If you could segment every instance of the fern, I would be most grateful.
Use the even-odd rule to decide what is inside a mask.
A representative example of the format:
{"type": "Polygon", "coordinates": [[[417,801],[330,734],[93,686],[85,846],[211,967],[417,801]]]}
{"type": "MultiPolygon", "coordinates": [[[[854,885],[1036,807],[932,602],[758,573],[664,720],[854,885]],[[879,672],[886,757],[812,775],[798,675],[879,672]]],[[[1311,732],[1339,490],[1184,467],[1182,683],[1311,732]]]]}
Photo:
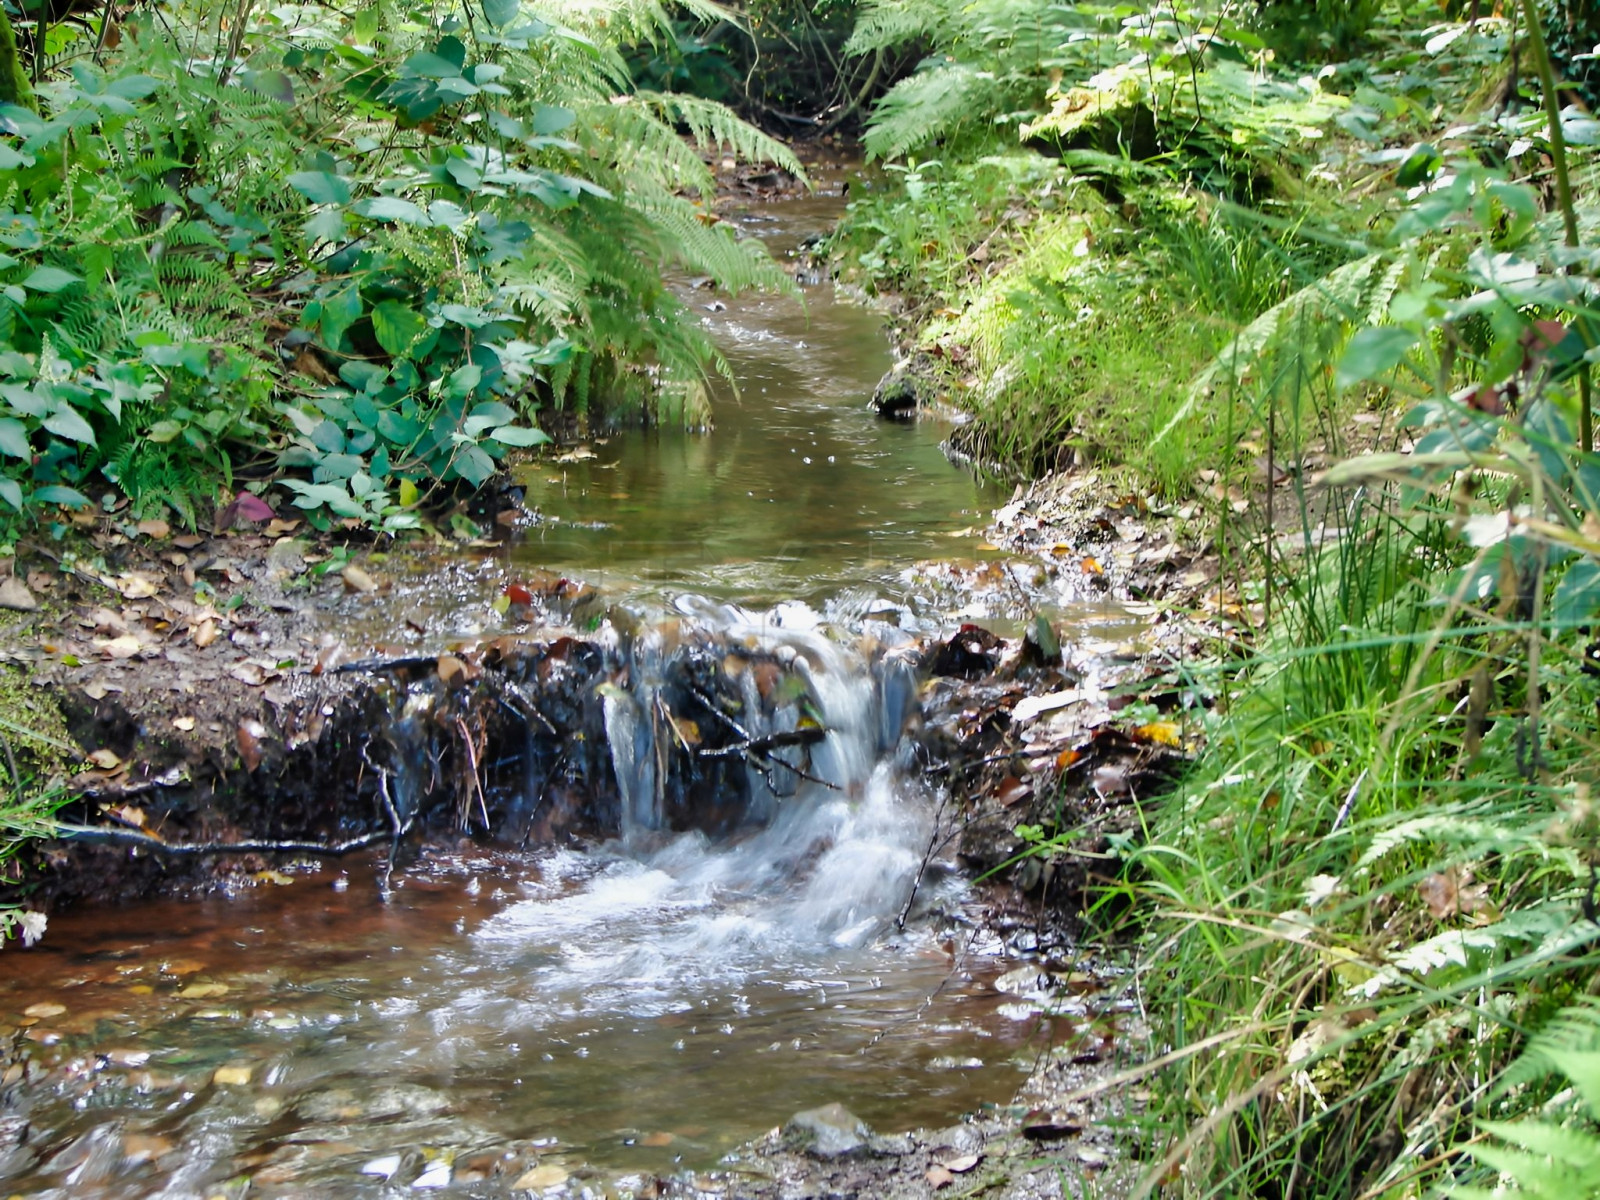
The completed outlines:
{"type": "Polygon", "coordinates": [[[1535,1200],[1593,1200],[1600,1195],[1600,1136],[1595,1131],[1595,1122],[1600,1119],[1600,1000],[1582,996],[1578,1004],[1562,1010],[1528,1045],[1522,1057],[1506,1071],[1496,1086],[1497,1097],[1554,1076],[1568,1080],[1578,1105],[1557,1097],[1548,1107],[1546,1120],[1482,1121],[1479,1126],[1499,1140],[1493,1143],[1472,1145],[1467,1152],[1473,1161],[1499,1174],[1504,1185],[1492,1189],[1464,1186],[1449,1189],[1449,1195],[1469,1200],[1519,1195],[1535,1200]]]}

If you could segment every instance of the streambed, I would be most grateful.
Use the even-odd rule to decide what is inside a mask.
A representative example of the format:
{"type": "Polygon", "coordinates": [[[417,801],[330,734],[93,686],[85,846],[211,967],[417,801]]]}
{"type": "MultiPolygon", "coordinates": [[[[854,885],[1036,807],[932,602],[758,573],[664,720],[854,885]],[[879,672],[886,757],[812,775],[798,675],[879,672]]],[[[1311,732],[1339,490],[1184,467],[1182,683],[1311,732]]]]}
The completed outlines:
{"type": "MultiPolygon", "coordinates": [[[[44,946],[8,958],[0,987],[0,1034],[22,1050],[2,1082],[9,1104],[0,1133],[0,1188],[44,1196],[380,1195],[446,1186],[500,1194],[512,1187],[647,1193],[654,1175],[700,1168],[799,1109],[838,1100],[883,1131],[937,1123],[1012,1094],[1048,1041],[1034,1003],[993,986],[1009,964],[965,916],[966,885],[940,861],[920,877],[938,800],[899,741],[901,710],[885,701],[857,644],[874,613],[903,613],[913,560],[977,553],[972,529],[998,497],[943,460],[937,427],[877,423],[864,404],[888,358],[873,315],[808,286],[805,311],[791,299],[717,300],[684,283],[733,363],[742,393],[718,395],[713,435],[627,434],[529,475],[529,498],[542,515],[506,566],[593,578],[647,615],[665,605],[735,643],[793,664],[806,692],[787,707],[828,732],[803,758],[752,781],[749,819],[725,838],[667,832],[647,753],[630,756],[644,695],[607,697],[606,728],[623,806],[622,836],[605,844],[520,852],[435,847],[399,874],[386,904],[373,886],[378,864],[266,873],[236,899],[166,901],[55,918],[44,946]]],[[[839,203],[803,199],[744,216],[780,253],[828,225],[839,203]]],[[[433,632],[471,632],[499,588],[465,597],[452,587],[408,591],[404,603],[431,605],[433,632]]]]}

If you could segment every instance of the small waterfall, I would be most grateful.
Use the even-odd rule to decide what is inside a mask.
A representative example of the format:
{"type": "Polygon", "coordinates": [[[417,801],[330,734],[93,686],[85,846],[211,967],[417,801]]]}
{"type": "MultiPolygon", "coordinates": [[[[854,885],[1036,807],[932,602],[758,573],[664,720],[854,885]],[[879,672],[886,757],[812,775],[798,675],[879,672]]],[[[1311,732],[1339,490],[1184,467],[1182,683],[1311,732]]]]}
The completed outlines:
{"type": "Polygon", "coordinates": [[[909,898],[927,840],[934,806],[917,781],[895,767],[895,753],[917,695],[916,659],[891,647],[866,657],[856,640],[838,641],[810,610],[793,604],[770,614],[690,598],[679,603],[679,614],[642,628],[624,658],[627,669],[601,687],[605,731],[620,798],[620,836],[613,854],[580,892],[512,907],[478,934],[495,941],[572,924],[569,935],[592,923],[605,922],[607,950],[570,955],[557,974],[578,970],[592,984],[644,990],[711,962],[734,971],[768,959],[776,945],[808,950],[855,947],[886,930],[909,898]],[[714,821],[693,820],[703,807],[732,816],[714,821]],[[719,769],[697,775],[705,761],[719,769]]]}

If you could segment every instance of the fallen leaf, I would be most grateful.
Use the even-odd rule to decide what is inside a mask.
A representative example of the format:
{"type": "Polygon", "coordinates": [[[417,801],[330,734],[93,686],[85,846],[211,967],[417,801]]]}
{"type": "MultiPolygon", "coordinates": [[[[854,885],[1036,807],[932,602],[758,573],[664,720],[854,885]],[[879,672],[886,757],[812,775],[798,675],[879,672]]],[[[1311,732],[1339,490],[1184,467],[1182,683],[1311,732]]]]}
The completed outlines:
{"type": "Polygon", "coordinates": [[[543,1190],[564,1184],[570,1176],[568,1170],[553,1164],[547,1164],[534,1167],[517,1178],[512,1185],[512,1190],[543,1190]]]}
{"type": "Polygon", "coordinates": [[[136,636],[130,634],[111,639],[94,639],[94,645],[109,658],[117,660],[130,659],[138,655],[142,647],[140,641],[136,636]]]}
{"type": "Polygon", "coordinates": [[[123,1153],[125,1161],[136,1164],[157,1159],[169,1153],[175,1147],[169,1139],[155,1135],[141,1134],[127,1134],[123,1142],[123,1153]]]}
{"type": "Polygon", "coordinates": [[[88,755],[88,761],[103,770],[113,770],[122,765],[122,760],[116,753],[108,749],[99,749],[88,755]]]}
{"type": "Polygon", "coordinates": [[[997,803],[1005,807],[1011,807],[1028,799],[1033,795],[1033,786],[1014,776],[1007,776],[995,788],[993,796],[997,803]]]}
{"type": "Polygon", "coordinates": [[[136,572],[128,572],[117,577],[116,588],[126,600],[134,600],[154,597],[159,592],[156,583],[144,574],[136,572]]]}
{"type": "Polygon", "coordinates": [[[370,574],[358,565],[352,564],[343,569],[341,574],[345,588],[350,592],[371,593],[378,591],[378,585],[370,574]]]}
{"type": "Polygon", "coordinates": [[[170,525],[165,520],[151,519],[138,522],[136,527],[139,533],[158,540],[167,538],[170,534],[170,525]]]}
{"type": "Polygon", "coordinates": [[[648,1147],[664,1147],[672,1144],[676,1139],[671,1133],[663,1132],[654,1132],[643,1135],[637,1144],[648,1147]]]}
{"type": "Polygon", "coordinates": [[[1080,566],[1083,573],[1089,575],[1100,575],[1104,574],[1104,570],[1100,563],[1092,556],[1085,556],[1081,561],[1080,566]]]}
{"type": "Polygon", "coordinates": [[[84,686],[83,691],[90,699],[98,701],[113,692],[121,692],[125,689],[120,685],[97,679],[84,686]]]}
{"type": "Polygon", "coordinates": [[[236,741],[245,769],[252,773],[259,767],[262,757],[260,743],[262,738],[267,737],[267,729],[258,721],[247,719],[239,723],[236,732],[236,741]]]}
{"type": "Polygon", "coordinates": [[[276,672],[271,672],[258,663],[248,660],[230,664],[226,669],[227,674],[239,681],[252,686],[262,686],[268,678],[276,676],[276,672]]]}
{"type": "Polygon", "coordinates": [[[460,659],[452,655],[445,654],[439,656],[436,665],[437,673],[441,681],[446,687],[453,688],[465,681],[467,677],[467,671],[466,664],[460,659]]]}
{"type": "Polygon", "coordinates": [[[136,806],[128,804],[119,806],[109,807],[103,810],[106,815],[119,822],[134,828],[142,828],[146,825],[147,817],[143,810],[136,806]]]}
{"type": "Polygon", "coordinates": [[[1182,748],[1181,727],[1174,722],[1157,721],[1138,726],[1132,731],[1132,735],[1136,740],[1154,743],[1174,748],[1182,748]]]}
{"type": "Polygon", "coordinates": [[[216,623],[209,618],[201,621],[198,626],[194,627],[191,633],[192,642],[197,648],[204,649],[215,641],[218,635],[216,623]]]}
{"type": "Polygon", "coordinates": [[[925,1180],[936,1190],[951,1185],[956,1177],[944,1167],[935,1165],[928,1168],[925,1173],[925,1180]]]}
{"type": "Polygon", "coordinates": [[[0,608],[16,611],[29,612],[38,610],[39,603],[26,584],[12,576],[0,581],[0,608]]]}
{"type": "Polygon", "coordinates": [[[173,544],[182,549],[189,550],[196,548],[205,542],[205,537],[197,534],[184,534],[173,538],[173,544]]]}
{"type": "Polygon", "coordinates": [[[192,716],[184,716],[172,719],[172,724],[175,729],[184,732],[190,732],[196,727],[196,718],[192,716]]]}
{"type": "Polygon", "coordinates": [[[62,1004],[51,1002],[40,1002],[29,1006],[23,1010],[25,1016],[41,1019],[53,1018],[64,1014],[69,1010],[62,1004]]]}
{"type": "MultiPolygon", "coordinates": [[[[180,998],[187,999],[205,999],[219,997],[226,994],[229,990],[228,984],[216,982],[210,983],[196,983],[182,989],[177,993],[180,998]]],[[[245,1075],[248,1081],[248,1068],[245,1075]]]]}
{"type": "Polygon", "coordinates": [[[301,526],[302,521],[295,519],[272,519],[264,531],[266,537],[276,538],[291,534],[301,526]]]}
{"type": "Polygon", "coordinates": [[[218,1086],[245,1086],[249,1084],[253,1071],[252,1067],[223,1067],[216,1070],[213,1076],[213,1083],[218,1086]]]}
{"type": "Polygon", "coordinates": [[[692,747],[700,745],[702,738],[698,723],[689,719],[673,717],[672,722],[678,737],[686,746],[692,747]]]}

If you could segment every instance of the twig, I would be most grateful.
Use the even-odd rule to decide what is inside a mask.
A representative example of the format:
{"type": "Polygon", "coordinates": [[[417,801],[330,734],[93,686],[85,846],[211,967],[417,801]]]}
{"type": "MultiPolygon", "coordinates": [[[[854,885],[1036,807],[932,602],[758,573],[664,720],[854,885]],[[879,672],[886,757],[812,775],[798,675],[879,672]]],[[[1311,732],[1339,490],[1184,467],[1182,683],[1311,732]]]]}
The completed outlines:
{"type": "MultiPolygon", "coordinates": [[[[88,826],[55,822],[48,829],[56,839],[97,844],[130,845],[174,856],[204,856],[226,854],[269,853],[300,853],[326,857],[340,857],[376,844],[391,836],[391,831],[381,831],[334,843],[292,840],[256,839],[232,842],[174,843],[141,831],[105,826],[88,826]]],[[[411,823],[408,819],[404,831],[408,831],[411,823]]]]}

